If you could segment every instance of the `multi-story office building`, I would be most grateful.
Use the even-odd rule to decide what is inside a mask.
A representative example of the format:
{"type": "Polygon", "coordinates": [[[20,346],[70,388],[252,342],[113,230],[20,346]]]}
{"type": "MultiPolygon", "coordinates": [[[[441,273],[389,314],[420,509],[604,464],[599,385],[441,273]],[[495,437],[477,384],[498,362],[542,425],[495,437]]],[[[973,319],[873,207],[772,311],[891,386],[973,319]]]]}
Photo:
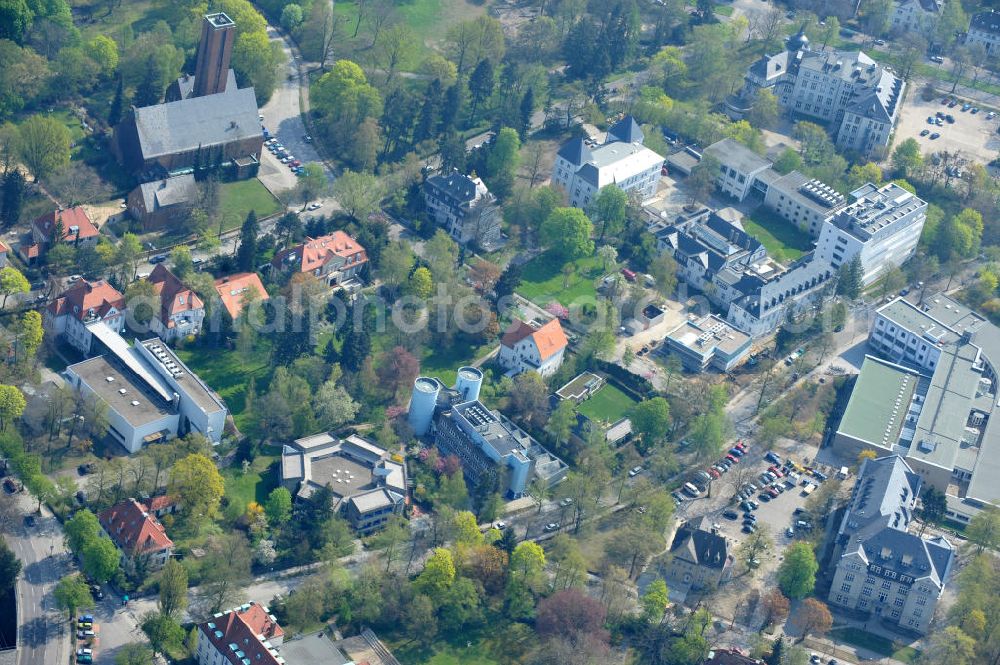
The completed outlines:
{"type": "Polygon", "coordinates": [[[887,625],[926,634],[954,558],[954,547],[941,536],[922,537],[909,531],[921,485],[921,479],[900,456],[891,455],[863,461],[849,504],[838,529],[831,565],[835,568],[828,598],[831,604],[860,612],[887,625]]]}
{"type": "Polygon", "coordinates": [[[614,185],[642,201],[652,198],[656,193],[664,161],[664,157],[643,146],[644,135],[632,116],[627,116],[611,128],[603,145],[591,148],[583,138],[572,139],[563,145],[556,156],[551,179],[552,184],[564,192],[569,203],[573,207],[586,208],[601,189],[608,185],[614,185]]]}
{"type": "Polygon", "coordinates": [[[834,448],[848,456],[868,447],[881,453],[904,455],[909,466],[929,485],[946,495],[948,517],[965,524],[985,505],[1000,500],[1000,487],[995,480],[1000,474],[1000,408],[997,404],[996,363],[1000,355],[1000,330],[970,309],[943,295],[933,295],[915,305],[899,297],[877,310],[868,342],[872,350],[885,360],[867,357],[834,438],[834,448]]]}
{"type": "Polygon", "coordinates": [[[926,219],[927,202],[894,183],[879,186],[869,183],[851,192],[853,202],[833,214],[824,222],[816,248],[817,258],[836,269],[860,255],[864,284],[868,285],[880,278],[888,268],[901,266],[915,251],[926,219]]]}
{"type": "Polygon", "coordinates": [[[711,367],[723,372],[727,372],[739,365],[749,354],[753,338],[715,315],[708,315],[703,317],[689,319],[668,334],[662,351],[675,354],[680,358],[684,367],[692,371],[704,371],[711,367]]]}
{"type": "Polygon", "coordinates": [[[812,50],[808,39],[802,32],[789,38],[786,50],[775,55],[765,55],[750,66],[741,92],[727,101],[727,111],[733,116],[740,116],[748,111],[760,90],[767,89],[772,91],[782,109],[797,116],[804,116],[827,125],[838,148],[868,155],[881,155],[887,150],[891,133],[900,109],[905,83],[891,71],[860,51],[812,50]]]}
{"type": "Polygon", "coordinates": [[[771,169],[772,163],[740,143],[730,138],[725,138],[711,145],[704,151],[704,155],[715,158],[720,164],[716,185],[719,191],[740,201],[745,200],[752,192],[760,175],[771,169]]]}

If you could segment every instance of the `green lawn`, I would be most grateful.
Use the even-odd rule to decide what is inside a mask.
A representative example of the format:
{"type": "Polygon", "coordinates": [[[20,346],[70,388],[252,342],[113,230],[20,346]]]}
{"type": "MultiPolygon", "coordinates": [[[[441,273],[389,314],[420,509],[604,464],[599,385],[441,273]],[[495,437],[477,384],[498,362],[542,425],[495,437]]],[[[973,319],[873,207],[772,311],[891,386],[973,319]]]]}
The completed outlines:
{"type": "Polygon", "coordinates": [[[744,229],[762,243],[772,257],[783,258],[789,262],[799,258],[807,251],[812,249],[814,241],[810,235],[793,224],[771,212],[759,207],[751,216],[744,218],[742,222],[744,229]]]}
{"type": "Polygon", "coordinates": [[[567,278],[562,271],[564,263],[547,252],[531,260],[523,266],[521,284],[517,290],[519,294],[540,305],[544,305],[553,300],[557,300],[564,306],[569,308],[574,304],[593,304],[596,300],[596,291],[595,282],[604,273],[601,261],[597,256],[584,257],[573,262],[576,270],[567,278]]]}
{"type": "Polygon", "coordinates": [[[225,495],[230,502],[238,502],[245,507],[249,502],[254,501],[263,505],[271,491],[277,487],[278,479],[278,457],[269,455],[258,455],[245,475],[240,464],[223,470],[222,474],[225,484],[225,495]]]}
{"type": "Polygon", "coordinates": [[[395,656],[405,665],[499,665],[507,660],[501,660],[502,654],[497,653],[499,647],[489,638],[470,634],[459,640],[460,646],[439,638],[429,648],[422,648],[418,644],[408,641],[394,642],[389,639],[389,645],[395,656]]]}
{"type": "Polygon", "coordinates": [[[591,397],[579,405],[578,412],[593,420],[609,422],[614,422],[621,418],[635,402],[632,398],[612,384],[607,384],[591,397]]]}
{"type": "Polygon", "coordinates": [[[254,210],[259,219],[278,212],[281,208],[279,203],[260,181],[255,178],[248,180],[220,184],[220,199],[219,214],[223,219],[223,230],[228,230],[239,227],[243,222],[250,211],[254,210]]]}
{"type": "Polygon", "coordinates": [[[421,361],[421,374],[438,378],[446,385],[453,385],[457,377],[457,369],[472,362],[489,351],[489,346],[479,348],[463,344],[457,340],[453,344],[447,347],[431,347],[421,361]]]}
{"type": "Polygon", "coordinates": [[[884,637],[870,633],[855,627],[841,627],[830,630],[828,637],[887,656],[904,663],[914,663],[920,654],[919,650],[906,646],[901,646],[884,637]]]}
{"type": "MultiPolygon", "coordinates": [[[[411,29],[416,37],[417,50],[403,64],[401,69],[405,71],[415,71],[424,58],[434,52],[431,45],[442,40],[451,26],[464,20],[473,19],[485,13],[485,6],[466,0],[410,0],[406,2],[394,3],[394,14],[411,29]]],[[[354,34],[358,13],[357,2],[337,2],[334,10],[349,18],[349,36],[354,34]]],[[[370,49],[370,22],[362,21],[358,35],[354,40],[353,49],[359,51],[366,51],[370,49]]]]}
{"type": "Polygon", "coordinates": [[[245,411],[246,388],[250,379],[255,379],[258,394],[263,390],[265,382],[271,371],[269,363],[270,343],[267,339],[260,338],[257,343],[254,354],[247,359],[235,350],[191,348],[178,350],[177,354],[185,363],[223,399],[232,414],[238,428],[244,429],[248,415],[245,411]]]}

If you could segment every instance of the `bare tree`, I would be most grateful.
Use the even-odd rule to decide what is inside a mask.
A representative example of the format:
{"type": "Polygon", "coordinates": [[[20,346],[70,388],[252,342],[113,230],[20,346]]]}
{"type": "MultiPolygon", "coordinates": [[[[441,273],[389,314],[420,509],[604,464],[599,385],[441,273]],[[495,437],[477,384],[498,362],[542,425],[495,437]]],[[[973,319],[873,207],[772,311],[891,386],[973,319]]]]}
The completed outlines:
{"type": "Polygon", "coordinates": [[[371,37],[370,48],[376,45],[383,28],[394,22],[395,14],[393,5],[385,0],[379,0],[373,4],[370,15],[371,37]]]}

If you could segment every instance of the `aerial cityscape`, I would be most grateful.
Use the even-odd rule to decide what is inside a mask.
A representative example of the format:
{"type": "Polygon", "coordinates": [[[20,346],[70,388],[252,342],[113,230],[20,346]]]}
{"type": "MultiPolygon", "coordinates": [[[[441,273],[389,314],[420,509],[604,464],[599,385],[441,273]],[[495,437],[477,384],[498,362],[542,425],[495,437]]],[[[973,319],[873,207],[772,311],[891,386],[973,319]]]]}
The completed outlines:
{"type": "Polygon", "coordinates": [[[988,665],[1000,660],[1000,6],[974,0],[0,0],[0,665],[988,665]]]}

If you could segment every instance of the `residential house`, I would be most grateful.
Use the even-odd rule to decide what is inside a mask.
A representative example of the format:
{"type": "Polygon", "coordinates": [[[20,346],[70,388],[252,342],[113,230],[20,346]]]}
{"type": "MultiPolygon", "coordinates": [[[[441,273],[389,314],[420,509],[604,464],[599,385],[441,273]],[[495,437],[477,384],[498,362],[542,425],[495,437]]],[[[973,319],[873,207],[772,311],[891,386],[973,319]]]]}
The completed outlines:
{"type": "MultiPolygon", "coordinates": [[[[274,616],[266,606],[252,601],[237,607],[214,615],[208,620],[197,625],[197,645],[194,655],[199,665],[283,665],[285,661],[279,654],[278,648],[284,643],[284,632],[274,616]]],[[[310,661],[311,665],[319,665],[318,661],[310,661]]]]}
{"type": "Polygon", "coordinates": [[[664,157],[643,146],[644,134],[632,116],[627,116],[608,130],[605,144],[591,148],[583,138],[572,139],[563,145],[557,153],[551,179],[552,184],[563,191],[572,207],[586,208],[603,187],[613,184],[642,201],[650,200],[656,194],[664,161],[664,157]]]}
{"type": "Polygon", "coordinates": [[[666,566],[666,580],[669,588],[683,594],[691,590],[712,589],[731,576],[733,560],[726,538],[712,529],[707,518],[702,517],[685,522],[677,529],[670,547],[670,559],[666,566]]]}
{"type": "Polygon", "coordinates": [[[47,307],[44,313],[45,328],[49,333],[61,336],[65,341],[85,355],[90,353],[93,336],[89,327],[96,322],[104,322],[110,329],[120,332],[124,330],[126,304],[124,296],[107,282],[103,280],[92,282],[81,278],[47,307]]]}
{"type": "Polygon", "coordinates": [[[147,231],[156,230],[183,223],[187,218],[199,196],[199,190],[193,174],[187,173],[140,184],[128,194],[126,201],[129,214],[147,231]]]}
{"type": "Polygon", "coordinates": [[[101,526],[121,552],[123,565],[130,570],[144,569],[155,570],[162,568],[173,553],[174,544],[157,518],[148,512],[146,506],[133,498],[129,498],[101,512],[98,517],[101,526]]]}
{"type": "Polygon", "coordinates": [[[501,212],[494,196],[479,177],[468,176],[454,171],[446,175],[435,175],[427,178],[423,186],[423,195],[428,211],[437,224],[446,230],[453,239],[460,244],[473,244],[485,248],[498,247],[501,239],[501,212]]]}
{"type": "Polygon", "coordinates": [[[502,337],[498,359],[499,364],[506,369],[509,375],[515,375],[525,371],[535,371],[544,377],[553,374],[561,365],[568,341],[558,319],[554,318],[545,323],[527,322],[517,319],[509,326],[502,337]]]}
{"type": "Polygon", "coordinates": [[[727,113],[734,118],[742,117],[753,106],[753,101],[761,90],[768,89],[776,96],[780,108],[789,114],[820,122],[827,125],[839,149],[877,157],[885,154],[895,122],[899,114],[905,84],[902,78],[861,51],[822,50],[810,49],[808,38],[802,32],[787,39],[786,50],[776,55],[764,55],[748,68],[742,91],[726,100],[727,113]]]}
{"type": "Polygon", "coordinates": [[[230,319],[235,321],[240,315],[248,301],[267,301],[269,297],[258,274],[250,272],[244,272],[227,276],[217,279],[214,284],[215,288],[230,319]]]}
{"type": "Polygon", "coordinates": [[[58,209],[40,216],[32,222],[29,236],[20,245],[18,251],[25,263],[29,265],[35,264],[41,256],[57,242],[62,242],[76,247],[97,245],[100,233],[98,229],[81,206],[76,206],[66,209],[58,209]],[[62,228],[62,238],[56,238],[57,229],[62,228]]]}
{"type": "Polygon", "coordinates": [[[893,10],[890,21],[890,30],[894,33],[914,33],[925,37],[932,42],[943,4],[943,0],[895,0],[893,4],[893,10]]]}
{"type": "Polygon", "coordinates": [[[834,568],[828,599],[832,605],[853,610],[885,626],[923,634],[927,633],[955,557],[954,547],[942,536],[910,533],[922,480],[899,455],[863,460],[851,497],[837,533],[832,561],[834,568]]]}
{"type": "Polygon", "coordinates": [[[332,233],[316,238],[307,238],[304,243],[278,252],[272,260],[272,266],[283,272],[311,274],[321,281],[330,286],[342,285],[358,277],[368,260],[365,249],[353,237],[338,229],[332,233]]]}
{"type": "Polygon", "coordinates": [[[162,263],[157,263],[147,279],[154,287],[155,292],[160,300],[160,312],[150,320],[150,329],[164,341],[171,343],[188,336],[195,336],[200,332],[205,315],[205,306],[200,297],[182,282],[162,263]]]}
{"type": "Polygon", "coordinates": [[[1000,48],[1000,11],[992,8],[991,9],[979,12],[973,15],[965,40],[966,47],[981,45],[987,55],[994,55],[1000,48]]]}

